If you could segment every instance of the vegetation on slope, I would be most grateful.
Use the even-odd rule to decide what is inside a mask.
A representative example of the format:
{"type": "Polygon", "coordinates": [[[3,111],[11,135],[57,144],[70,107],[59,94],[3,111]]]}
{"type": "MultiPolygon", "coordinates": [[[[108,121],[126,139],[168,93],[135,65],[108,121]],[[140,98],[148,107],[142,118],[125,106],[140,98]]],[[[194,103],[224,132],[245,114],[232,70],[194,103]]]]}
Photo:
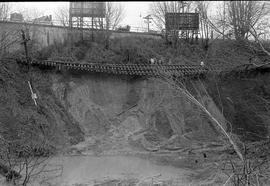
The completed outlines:
{"type": "Polygon", "coordinates": [[[230,67],[248,63],[263,63],[266,57],[264,54],[257,56],[258,52],[256,49],[255,44],[251,47],[233,40],[211,40],[207,51],[201,41],[197,44],[191,44],[185,41],[179,41],[177,47],[174,47],[165,43],[164,39],[156,39],[133,37],[127,37],[125,38],[115,38],[110,41],[110,44],[108,50],[104,45],[104,43],[100,42],[82,41],[74,43],[71,45],[67,43],[50,46],[39,52],[35,52],[33,56],[41,60],[52,59],[60,59],[58,58],[70,59],[73,61],[82,61],[92,63],[148,63],[151,57],[161,61],[165,64],[195,64],[199,65],[202,60],[206,65],[226,67],[230,67]]]}
{"type": "MultiPolygon", "coordinates": [[[[49,130],[53,133],[56,132],[54,141],[54,145],[59,145],[65,143],[75,143],[80,140],[80,131],[68,113],[62,108],[53,94],[51,88],[51,81],[47,73],[37,69],[30,69],[29,73],[25,67],[19,67],[14,60],[10,60],[2,59],[0,62],[1,63],[0,76],[0,98],[1,108],[0,122],[5,124],[6,127],[12,127],[12,125],[5,122],[7,117],[15,121],[8,122],[11,123],[17,121],[31,125],[40,127],[40,130],[49,130]],[[28,80],[31,80],[35,92],[37,93],[38,99],[37,98],[38,107],[36,107],[31,97],[31,93],[28,84],[28,80]],[[71,137],[70,140],[65,133],[69,133],[71,137]],[[63,131],[67,127],[67,132],[63,131]]],[[[1,133],[4,130],[0,130],[1,133]]]]}

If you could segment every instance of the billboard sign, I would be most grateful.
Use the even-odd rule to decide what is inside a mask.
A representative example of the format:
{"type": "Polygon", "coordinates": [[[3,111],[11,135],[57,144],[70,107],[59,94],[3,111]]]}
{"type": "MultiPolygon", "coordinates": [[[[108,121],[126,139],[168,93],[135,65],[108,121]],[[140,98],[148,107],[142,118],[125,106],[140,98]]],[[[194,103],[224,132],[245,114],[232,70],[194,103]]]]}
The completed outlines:
{"type": "Polygon", "coordinates": [[[174,30],[198,30],[199,28],[199,13],[166,13],[165,16],[165,26],[167,31],[174,30]]]}
{"type": "Polygon", "coordinates": [[[70,15],[73,17],[95,17],[104,18],[105,16],[105,2],[91,2],[84,1],[86,2],[70,2],[70,15]]]}

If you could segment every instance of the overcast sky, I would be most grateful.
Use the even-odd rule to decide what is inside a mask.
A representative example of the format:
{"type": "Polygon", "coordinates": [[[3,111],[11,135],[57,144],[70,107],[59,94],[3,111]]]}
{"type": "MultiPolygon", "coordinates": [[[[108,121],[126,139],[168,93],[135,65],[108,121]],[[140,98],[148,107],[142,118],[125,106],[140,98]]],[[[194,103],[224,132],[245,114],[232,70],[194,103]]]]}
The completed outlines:
{"type": "MultiPolygon", "coordinates": [[[[153,1],[152,2],[148,1],[131,1],[127,2],[121,1],[123,2],[118,2],[120,3],[124,6],[125,12],[125,17],[123,21],[122,20],[121,25],[130,25],[134,27],[145,27],[146,29],[146,23],[144,23],[143,17],[149,14],[149,6],[153,1]]],[[[52,15],[54,20],[55,19],[54,15],[54,11],[55,13],[59,7],[69,6],[69,2],[12,2],[11,4],[12,8],[12,12],[20,12],[24,10],[34,10],[45,15],[52,15]]],[[[214,12],[213,7],[214,7],[216,2],[211,2],[210,4],[212,12],[214,12]]],[[[153,28],[153,25],[150,25],[150,29],[153,28]]]]}

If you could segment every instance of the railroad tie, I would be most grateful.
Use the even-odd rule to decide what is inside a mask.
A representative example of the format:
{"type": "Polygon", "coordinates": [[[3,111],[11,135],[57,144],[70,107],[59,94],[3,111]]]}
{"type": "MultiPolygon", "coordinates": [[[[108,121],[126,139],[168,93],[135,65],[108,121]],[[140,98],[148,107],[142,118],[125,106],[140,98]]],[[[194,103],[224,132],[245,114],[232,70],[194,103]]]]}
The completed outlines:
{"type": "Polygon", "coordinates": [[[142,72],[142,76],[143,74],[145,77],[146,73],[144,69],[142,72]]]}

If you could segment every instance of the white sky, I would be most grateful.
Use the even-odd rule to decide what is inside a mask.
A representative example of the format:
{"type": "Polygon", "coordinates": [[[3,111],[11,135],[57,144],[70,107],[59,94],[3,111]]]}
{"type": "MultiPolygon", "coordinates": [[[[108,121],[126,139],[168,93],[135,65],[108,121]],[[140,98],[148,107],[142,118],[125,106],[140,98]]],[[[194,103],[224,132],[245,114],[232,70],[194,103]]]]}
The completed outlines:
{"type": "MultiPolygon", "coordinates": [[[[131,1],[127,2],[121,1],[123,2],[118,2],[120,3],[124,6],[125,12],[125,16],[124,20],[119,24],[122,25],[130,25],[133,27],[142,27],[146,28],[146,24],[142,18],[145,16],[149,14],[149,6],[153,1],[152,2],[148,1],[131,1]]],[[[62,7],[69,6],[69,2],[46,2],[42,1],[44,2],[12,2],[11,4],[12,8],[12,12],[21,12],[25,10],[32,11],[30,10],[37,12],[36,14],[40,14],[41,13],[44,15],[52,15],[53,19],[55,19],[54,15],[54,11],[55,13],[59,7],[62,7]]],[[[216,6],[216,2],[212,1],[210,4],[211,9],[216,6]]],[[[154,25],[150,23],[150,29],[154,27],[154,25]]]]}

